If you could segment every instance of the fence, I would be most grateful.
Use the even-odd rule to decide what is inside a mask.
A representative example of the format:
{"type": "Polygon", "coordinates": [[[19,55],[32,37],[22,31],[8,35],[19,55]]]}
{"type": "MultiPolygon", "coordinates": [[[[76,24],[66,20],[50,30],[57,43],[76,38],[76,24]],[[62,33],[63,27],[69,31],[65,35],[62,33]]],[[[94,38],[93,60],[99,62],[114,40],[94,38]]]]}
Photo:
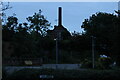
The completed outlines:
{"type": "Polygon", "coordinates": [[[8,59],[3,59],[2,62],[3,65],[10,66],[19,66],[32,65],[37,65],[35,66],[39,65],[38,66],[42,65],[42,58],[6,58],[8,59]]]}

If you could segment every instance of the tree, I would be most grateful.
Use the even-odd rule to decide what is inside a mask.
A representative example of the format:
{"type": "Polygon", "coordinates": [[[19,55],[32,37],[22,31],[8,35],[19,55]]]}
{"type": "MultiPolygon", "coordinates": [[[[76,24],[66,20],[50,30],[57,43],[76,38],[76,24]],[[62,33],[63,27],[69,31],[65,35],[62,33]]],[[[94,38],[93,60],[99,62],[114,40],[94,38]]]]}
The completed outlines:
{"type": "Polygon", "coordinates": [[[46,32],[50,26],[50,24],[48,20],[44,17],[45,16],[41,14],[42,12],[40,9],[38,13],[34,13],[34,15],[27,18],[28,22],[30,22],[30,27],[31,31],[35,31],[36,33],[42,35],[40,36],[45,36],[46,34],[46,32]]]}
{"type": "Polygon", "coordinates": [[[11,4],[9,2],[5,5],[1,0],[0,2],[0,8],[1,6],[0,11],[0,16],[3,16],[2,19],[0,17],[0,21],[7,23],[6,22],[6,14],[3,12],[5,11],[12,8],[9,4],[11,4]]]}
{"type": "Polygon", "coordinates": [[[119,31],[118,27],[119,28],[118,26],[120,25],[119,19],[116,15],[112,14],[99,12],[100,13],[93,14],[92,17],[91,15],[89,19],[85,19],[85,20],[82,25],[81,27],[84,28],[85,32],[85,36],[86,35],[90,37],[91,36],[95,36],[96,38],[96,47],[100,54],[105,54],[115,58],[119,55],[118,47],[117,43],[118,45],[118,41],[119,37],[118,36],[119,31]]]}
{"type": "Polygon", "coordinates": [[[40,9],[39,13],[36,13],[32,16],[27,18],[28,22],[30,22],[30,24],[26,23],[18,23],[18,18],[14,16],[9,16],[7,19],[6,23],[2,25],[3,27],[2,26],[3,37],[2,35],[3,39],[3,42],[7,42],[6,41],[10,43],[14,43],[14,51],[15,49],[13,56],[31,56],[31,55],[35,57],[39,56],[40,57],[42,52],[43,53],[45,52],[43,51],[50,47],[51,48],[50,46],[45,48],[46,43],[47,44],[49,45],[49,40],[45,39],[46,32],[50,26],[50,24],[46,18],[41,14],[41,10],[40,9]],[[48,41],[48,43],[45,42],[48,41]]]}
{"type": "Polygon", "coordinates": [[[12,40],[15,33],[15,28],[17,27],[18,21],[17,23],[18,19],[17,18],[13,16],[9,16],[7,20],[7,23],[3,25],[2,29],[3,35],[3,40],[8,41],[12,40]]]}

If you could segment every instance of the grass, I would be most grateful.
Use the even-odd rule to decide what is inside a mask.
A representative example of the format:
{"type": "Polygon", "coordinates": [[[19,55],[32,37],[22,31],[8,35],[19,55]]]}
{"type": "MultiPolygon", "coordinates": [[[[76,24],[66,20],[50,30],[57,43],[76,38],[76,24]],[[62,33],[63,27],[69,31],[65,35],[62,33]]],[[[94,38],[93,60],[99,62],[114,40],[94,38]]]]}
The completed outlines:
{"type": "Polygon", "coordinates": [[[22,70],[15,72],[11,75],[7,76],[6,79],[13,80],[19,80],[17,79],[24,80],[22,79],[27,80],[40,80],[39,76],[42,75],[53,75],[55,79],[62,78],[71,78],[71,79],[75,78],[79,78],[81,80],[112,80],[110,79],[115,80],[120,80],[120,70],[99,70],[89,69],[73,70],[61,70],[57,69],[59,70],[49,69],[22,69],[22,70]]]}

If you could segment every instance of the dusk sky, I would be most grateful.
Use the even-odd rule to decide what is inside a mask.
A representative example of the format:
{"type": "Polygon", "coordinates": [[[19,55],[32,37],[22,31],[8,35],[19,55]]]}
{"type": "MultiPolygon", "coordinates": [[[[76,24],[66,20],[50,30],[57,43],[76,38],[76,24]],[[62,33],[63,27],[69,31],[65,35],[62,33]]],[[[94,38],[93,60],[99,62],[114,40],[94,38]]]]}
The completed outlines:
{"type": "Polygon", "coordinates": [[[55,19],[58,19],[58,7],[62,7],[62,16],[63,14],[62,22],[64,27],[67,28],[68,31],[73,32],[73,31],[82,32],[81,26],[83,21],[85,20],[83,19],[89,18],[91,15],[97,13],[95,12],[99,12],[114,13],[115,14],[114,10],[118,10],[118,3],[116,2],[10,2],[10,6],[12,6],[12,8],[6,11],[5,11],[8,17],[9,16],[13,15],[14,12],[18,18],[19,23],[26,22],[27,22],[26,18],[29,16],[32,16],[34,13],[39,11],[40,8],[42,11],[42,13],[47,19],[51,24],[51,26],[57,25],[59,23],[55,21],[57,20],[55,19]]]}

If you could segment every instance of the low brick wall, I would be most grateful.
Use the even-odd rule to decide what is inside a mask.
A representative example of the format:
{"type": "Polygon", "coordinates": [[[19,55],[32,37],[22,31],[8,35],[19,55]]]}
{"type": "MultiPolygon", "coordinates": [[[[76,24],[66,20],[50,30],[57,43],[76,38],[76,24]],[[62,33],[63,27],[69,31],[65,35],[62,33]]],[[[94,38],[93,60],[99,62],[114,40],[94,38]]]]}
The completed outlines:
{"type": "Polygon", "coordinates": [[[43,64],[40,66],[8,66],[4,67],[4,68],[7,73],[7,74],[11,74],[16,71],[20,71],[19,70],[27,68],[28,70],[28,68],[35,69],[80,69],[81,64],[43,64]]]}

